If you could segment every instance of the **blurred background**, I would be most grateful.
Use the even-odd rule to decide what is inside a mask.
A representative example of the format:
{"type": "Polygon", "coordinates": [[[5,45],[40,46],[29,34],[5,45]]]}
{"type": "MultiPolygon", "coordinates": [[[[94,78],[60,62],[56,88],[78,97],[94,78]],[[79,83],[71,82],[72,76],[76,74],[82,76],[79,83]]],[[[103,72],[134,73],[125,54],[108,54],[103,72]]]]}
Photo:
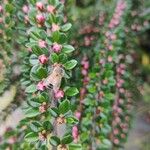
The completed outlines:
{"type": "MultiPolygon", "coordinates": [[[[129,132],[128,139],[125,145],[125,150],[150,150],[150,74],[150,9],[150,0],[131,0],[131,7],[129,11],[130,17],[126,18],[126,26],[132,33],[128,35],[127,39],[127,43],[130,45],[127,51],[129,54],[129,58],[132,62],[130,66],[134,77],[136,90],[134,90],[135,94],[134,103],[133,101],[134,106],[132,126],[129,132]]],[[[17,90],[20,89],[21,72],[20,64],[22,63],[21,57],[22,58],[24,52],[20,52],[18,49],[18,45],[14,44],[14,39],[10,40],[13,33],[9,33],[10,31],[5,30],[7,37],[11,37],[6,39],[5,38],[1,39],[0,52],[0,135],[3,135],[5,131],[4,128],[6,126],[16,127],[19,121],[23,116],[20,107],[22,104],[25,96],[23,90],[17,90]],[[4,48],[5,42],[10,43],[4,48]],[[14,51],[12,55],[10,51],[14,51]]],[[[94,39],[89,41],[86,36],[82,34],[80,31],[85,25],[90,24],[94,28],[100,30],[101,34],[104,34],[105,28],[113,13],[116,0],[64,0],[65,6],[65,10],[64,12],[69,21],[73,22],[73,31],[70,35],[71,40],[70,43],[74,44],[75,47],[81,50],[75,53],[75,57],[78,56],[78,53],[88,51],[97,44],[96,42],[98,37],[96,33],[91,33],[95,35],[94,39]],[[76,33],[81,33],[77,35],[76,33]]],[[[9,29],[14,29],[14,24],[12,23],[9,29]]],[[[1,30],[4,30],[5,27],[1,26],[1,30]]]]}

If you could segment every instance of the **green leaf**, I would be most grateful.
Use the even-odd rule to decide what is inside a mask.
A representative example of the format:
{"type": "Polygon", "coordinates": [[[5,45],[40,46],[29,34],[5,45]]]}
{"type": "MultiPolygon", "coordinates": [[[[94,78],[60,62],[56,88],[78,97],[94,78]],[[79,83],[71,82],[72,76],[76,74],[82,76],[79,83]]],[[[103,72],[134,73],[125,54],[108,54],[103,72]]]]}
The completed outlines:
{"type": "Polygon", "coordinates": [[[38,64],[39,61],[36,55],[34,54],[31,55],[29,60],[30,64],[34,65],[38,64]]]}
{"type": "Polygon", "coordinates": [[[33,99],[27,101],[27,102],[30,106],[34,107],[38,107],[42,104],[40,103],[36,101],[34,101],[38,99],[32,100],[33,99]]]}
{"type": "Polygon", "coordinates": [[[54,117],[57,117],[59,113],[58,109],[54,107],[50,108],[52,109],[49,109],[50,114],[54,117]]]}
{"type": "Polygon", "coordinates": [[[46,78],[48,74],[46,68],[44,68],[40,66],[39,68],[38,66],[38,69],[36,71],[37,76],[41,79],[46,78]]]}
{"type": "Polygon", "coordinates": [[[105,144],[102,146],[108,149],[111,149],[112,147],[112,143],[107,139],[103,139],[102,142],[102,144],[105,144]]]}
{"type": "Polygon", "coordinates": [[[73,46],[69,45],[63,45],[62,52],[66,53],[70,53],[74,51],[75,50],[73,46]]]}
{"type": "Polygon", "coordinates": [[[105,98],[109,100],[113,100],[115,97],[116,96],[112,93],[106,93],[105,96],[105,98]]]}
{"type": "Polygon", "coordinates": [[[69,30],[72,26],[71,23],[68,23],[64,25],[61,27],[61,30],[65,32],[69,30]]]}
{"type": "Polygon", "coordinates": [[[55,63],[59,61],[59,58],[57,54],[56,53],[52,53],[50,56],[50,59],[52,63],[55,63]]]}
{"type": "Polygon", "coordinates": [[[59,112],[60,114],[64,114],[70,110],[70,101],[68,100],[64,100],[64,101],[60,103],[59,108],[59,112]]]}
{"type": "Polygon", "coordinates": [[[13,5],[10,3],[4,5],[5,7],[5,11],[11,14],[12,12],[13,14],[14,9],[13,5]]]}
{"type": "Polygon", "coordinates": [[[53,127],[50,121],[49,122],[48,120],[44,122],[43,125],[43,126],[46,131],[50,131],[54,128],[53,127]]]}
{"type": "Polygon", "coordinates": [[[36,55],[39,56],[43,54],[48,55],[49,53],[47,48],[41,48],[36,45],[37,46],[33,46],[32,48],[32,52],[36,55]]]}
{"type": "Polygon", "coordinates": [[[66,70],[70,70],[74,68],[77,64],[77,61],[73,59],[74,60],[67,61],[64,65],[64,66],[66,70]]]}
{"type": "Polygon", "coordinates": [[[115,86],[116,82],[116,80],[111,77],[110,79],[109,77],[109,85],[111,86],[115,86]]]}
{"type": "Polygon", "coordinates": [[[47,16],[46,25],[48,27],[50,27],[51,24],[56,22],[56,16],[52,14],[50,14],[47,16]]]}
{"type": "Polygon", "coordinates": [[[37,44],[36,40],[35,42],[30,42],[24,45],[29,48],[30,48],[37,45],[37,44]]]}
{"type": "Polygon", "coordinates": [[[36,45],[32,47],[32,51],[34,54],[38,56],[43,54],[42,49],[40,48],[36,45]]]}
{"type": "Polygon", "coordinates": [[[51,145],[56,146],[60,144],[60,139],[56,136],[51,136],[50,141],[49,139],[50,144],[53,144],[51,145]]]}
{"type": "Polygon", "coordinates": [[[39,123],[41,122],[35,121],[31,123],[30,122],[30,127],[32,131],[37,132],[39,132],[39,128],[43,126],[39,123]]]}
{"type": "Polygon", "coordinates": [[[77,124],[78,123],[78,119],[73,116],[70,116],[66,118],[67,123],[70,124],[77,124]]]}
{"type": "Polygon", "coordinates": [[[88,87],[88,92],[93,93],[97,92],[96,91],[96,86],[91,85],[89,86],[88,87]]]}
{"type": "Polygon", "coordinates": [[[32,84],[26,88],[25,92],[28,93],[33,93],[37,91],[36,85],[34,84],[32,84]]]}
{"type": "Polygon", "coordinates": [[[53,42],[58,42],[60,38],[60,32],[58,31],[56,31],[52,33],[52,36],[53,42]]]}
{"type": "Polygon", "coordinates": [[[81,144],[69,144],[69,150],[83,150],[81,144]]]}
{"type": "Polygon", "coordinates": [[[68,144],[72,142],[73,140],[72,136],[71,135],[67,135],[66,137],[65,135],[61,141],[61,144],[68,144]]]}
{"type": "Polygon", "coordinates": [[[60,63],[65,64],[67,62],[67,58],[68,59],[66,54],[61,53],[59,56],[59,62],[62,62],[60,63]]]}
{"type": "Polygon", "coordinates": [[[39,67],[39,65],[35,65],[31,68],[30,72],[30,76],[31,80],[38,81],[42,80],[41,79],[40,80],[37,74],[37,71],[39,67]]]}
{"type": "Polygon", "coordinates": [[[30,142],[34,142],[38,140],[38,134],[33,132],[31,132],[25,135],[25,139],[26,141],[32,143],[30,142]]]}
{"type": "Polygon", "coordinates": [[[69,88],[65,91],[65,95],[68,96],[74,96],[79,93],[78,89],[75,87],[71,87],[69,88]]]}
{"type": "Polygon", "coordinates": [[[48,102],[49,101],[49,97],[47,93],[45,92],[43,92],[38,95],[39,102],[48,102]]]}
{"type": "Polygon", "coordinates": [[[25,116],[29,118],[35,117],[36,116],[40,114],[39,110],[34,108],[31,108],[26,111],[25,112],[25,116]]]}

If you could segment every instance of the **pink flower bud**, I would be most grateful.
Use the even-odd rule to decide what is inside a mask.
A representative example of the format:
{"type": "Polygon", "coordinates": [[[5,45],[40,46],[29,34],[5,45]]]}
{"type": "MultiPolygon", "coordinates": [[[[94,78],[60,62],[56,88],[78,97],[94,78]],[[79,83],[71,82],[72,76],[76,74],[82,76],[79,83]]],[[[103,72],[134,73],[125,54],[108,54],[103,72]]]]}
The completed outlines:
{"type": "Polygon", "coordinates": [[[121,73],[121,70],[118,66],[117,71],[117,73],[121,73]]]}
{"type": "Polygon", "coordinates": [[[113,121],[112,124],[114,126],[118,125],[117,124],[117,122],[113,121]]]}
{"type": "Polygon", "coordinates": [[[82,69],[81,74],[82,72],[82,75],[86,76],[88,73],[86,69],[82,69]]]}
{"type": "Polygon", "coordinates": [[[146,26],[150,25],[149,24],[149,22],[148,21],[144,21],[143,25],[146,26]]]}
{"type": "Polygon", "coordinates": [[[127,136],[126,135],[122,133],[121,135],[121,139],[122,137],[123,139],[127,136]]]}
{"type": "Polygon", "coordinates": [[[47,44],[46,41],[42,40],[39,40],[38,43],[39,47],[42,48],[46,48],[47,44]]]}
{"type": "Polygon", "coordinates": [[[51,28],[52,32],[58,31],[60,29],[59,25],[58,25],[54,23],[52,25],[52,30],[51,28]]]}
{"type": "Polygon", "coordinates": [[[42,64],[46,64],[48,61],[48,57],[44,54],[42,55],[40,55],[39,58],[38,58],[40,63],[42,64]]]}
{"type": "Polygon", "coordinates": [[[114,20],[114,23],[116,26],[119,25],[120,21],[119,23],[119,20],[114,20]]]}
{"type": "Polygon", "coordinates": [[[65,0],[60,0],[60,1],[63,5],[65,2],[65,0]]]}
{"type": "Polygon", "coordinates": [[[111,50],[109,51],[113,50],[113,46],[111,45],[109,45],[108,48],[108,50],[111,50]]]}
{"type": "Polygon", "coordinates": [[[56,99],[60,99],[64,97],[64,91],[62,90],[57,90],[59,91],[54,91],[54,96],[56,99]]]}
{"type": "Polygon", "coordinates": [[[78,130],[77,126],[73,126],[72,131],[72,135],[74,139],[74,142],[77,142],[78,138],[78,130]]]}
{"type": "Polygon", "coordinates": [[[103,98],[105,94],[104,93],[103,91],[100,91],[98,96],[100,97],[98,98],[103,98]]]}
{"type": "Polygon", "coordinates": [[[120,108],[118,108],[117,111],[120,115],[122,113],[122,109],[120,108]]]}
{"type": "Polygon", "coordinates": [[[122,120],[118,117],[115,118],[116,123],[120,123],[121,121],[122,120]]]}
{"type": "Polygon", "coordinates": [[[87,75],[85,78],[84,76],[83,82],[87,83],[88,81],[89,83],[90,79],[87,75]]]}
{"type": "Polygon", "coordinates": [[[2,13],[3,9],[3,8],[0,4],[0,13],[2,13]]]}
{"type": "Polygon", "coordinates": [[[41,91],[44,91],[46,87],[45,86],[43,81],[40,81],[37,85],[37,89],[41,91]]]}
{"type": "Polygon", "coordinates": [[[137,31],[141,31],[142,30],[142,26],[138,25],[137,27],[137,31]]]}
{"type": "Polygon", "coordinates": [[[129,116],[125,116],[125,120],[128,121],[130,120],[129,116]]]}
{"type": "Polygon", "coordinates": [[[101,65],[105,64],[105,60],[104,59],[100,59],[99,64],[100,62],[100,66],[101,65]]]}
{"type": "Polygon", "coordinates": [[[106,85],[108,82],[108,81],[109,80],[105,79],[101,81],[103,82],[102,83],[106,85]]]}
{"type": "Polygon", "coordinates": [[[110,37],[111,40],[116,40],[116,35],[115,34],[111,34],[110,37]]]}
{"type": "Polygon", "coordinates": [[[91,41],[89,37],[87,35],[84,39],[84,42],[85,46],[90,46],[91,45],[91,41]]]}
{"type": "Polygon", "coordinates": [[[45,21],[45,17],[41,14],[38,14],[36,17],[37,23],[41,25],[43,25],[45,21]]]}
{"type": "Polygon", "coordinates": [[[112,56],[108,56],[108,62],[112,62],[113,61],[112,56]]]}
{"type": "Polygon", "coordinates": [[[120,64],[120,68],[123,69],[127,68],[126,67],[125,64],[120,64]]]}
{"type": "Polygon", "coordinates": [[[13,136],[9,138],[8,141],[9,144],[14,144],[16,141],[17,140],[16,137],[13,136]]]}
{"type": "Polygon", "coordinates": [[[108,30],[105,34],[106,37],[109,37],[111,34],[108,30]]]}
{"type": "Polygon", "coordinates": [[[114,142],[114,144],[118,145],[119,143],[119,141],[116,137],[113,142],[114,142]]]}
{"type": "Polygon", "coordinates": [[[117,135],[119,132],[119,130],[118,129],[114,129],[113,133],[115,134],[113,135],[117,135]]]}
{"type": "Polygon", "coordinates": [[[55,9],[56,8],[52,5],[48,5],[47,7],[47,11],[52,14],[53,12],[54,14],[55,9]]]}
{"type": "Polygon", "coordinates": [[[119,99],[119,104],[124,104],[124,103],[123,99],[119,99]]]}
{"type": "Polygon", "coordinates": [[[26,14],[24,17],[24,20],[25,24],[29,23],[29,18],[26,14]]]}
{"type": "Polygon", "coordinates": [[[83,67],[84,69],[88,69],[89,67],[89,62],[87,61],[85,61],[83,67]]]}
{"type": "Polygon", "coordinates": [[[80,94],[84,95],[86,93],[86,89],[85,88],[81,88],[80,90],[80,94]]]}
{"type": "Polygon", "coordinates": [[[123,132],[126,133],[128,132],[128,126],[127,128],[123,128],[123,132]]]}
{"type": "Polygon", "coordinates": [[[113,24],[109,24],[109,28],[111,29],[115,27],[114,26],[113,24]]]}
{"type": "Polygon", "coordinates": [[[116,111],[118,107],[116,106],[118,105],[114,105],[113,108],[114,111],[116,111]]]}
{"type": "Polygon", "coordinates": [[[117,87],[119,88],[123,85],[121,83],[117,83],[117,87]]]}
{"type": "Polygon", "coordinates": [[[57,53],[61,52],[62,46],[62,45],[55,42],[54,44],[53,42],[52,50],[57,53]]]}
{"type": "Polygon", "coordinates": [[[41,133],[39,133],[39,139],[40,141],[44,141],[45,140],[45,136],[41,133]]]}
{"type": "Polygon", "coordinates": [[[76,118],[80,119],[81,117],[81,112],[77,111],[75,113],[76,118]]]}
{"type": "Polygon", "coordinates": [[[113,16],[115,20],[116,20],[120,19],[120,15],[118,14],[114,14],[114,16],[113,16]]]}
{"type": "Polygon", "coordinates": [[[123,94],[125,91],[125,89],[124,88],[120,88],[119,91],[119,92],[123,94]]]}
{"type": "Polygon", "coordinates": [[[39,112],[43,113],[46,112],[46,108],[45,105],[41,105],[39,108],[39,112]]]}
{"type": "Polygon", "coordinates": [[[22,8],[22,11],[27,14],[29,10],[28,6],[26,5],[25,4],[22,8]]]}
{"type": "Polygon", "coordinates": [[[120,78],[119,83],[123,84],[125,82],[122,78],[121,80],[120,78]]]}
{"type": "Polygon", "coordinates": [[[36,5],[37,9],[41,10],[41,12],[44,8],[44,6],[42,2],[37,2],[36,5]]]}

